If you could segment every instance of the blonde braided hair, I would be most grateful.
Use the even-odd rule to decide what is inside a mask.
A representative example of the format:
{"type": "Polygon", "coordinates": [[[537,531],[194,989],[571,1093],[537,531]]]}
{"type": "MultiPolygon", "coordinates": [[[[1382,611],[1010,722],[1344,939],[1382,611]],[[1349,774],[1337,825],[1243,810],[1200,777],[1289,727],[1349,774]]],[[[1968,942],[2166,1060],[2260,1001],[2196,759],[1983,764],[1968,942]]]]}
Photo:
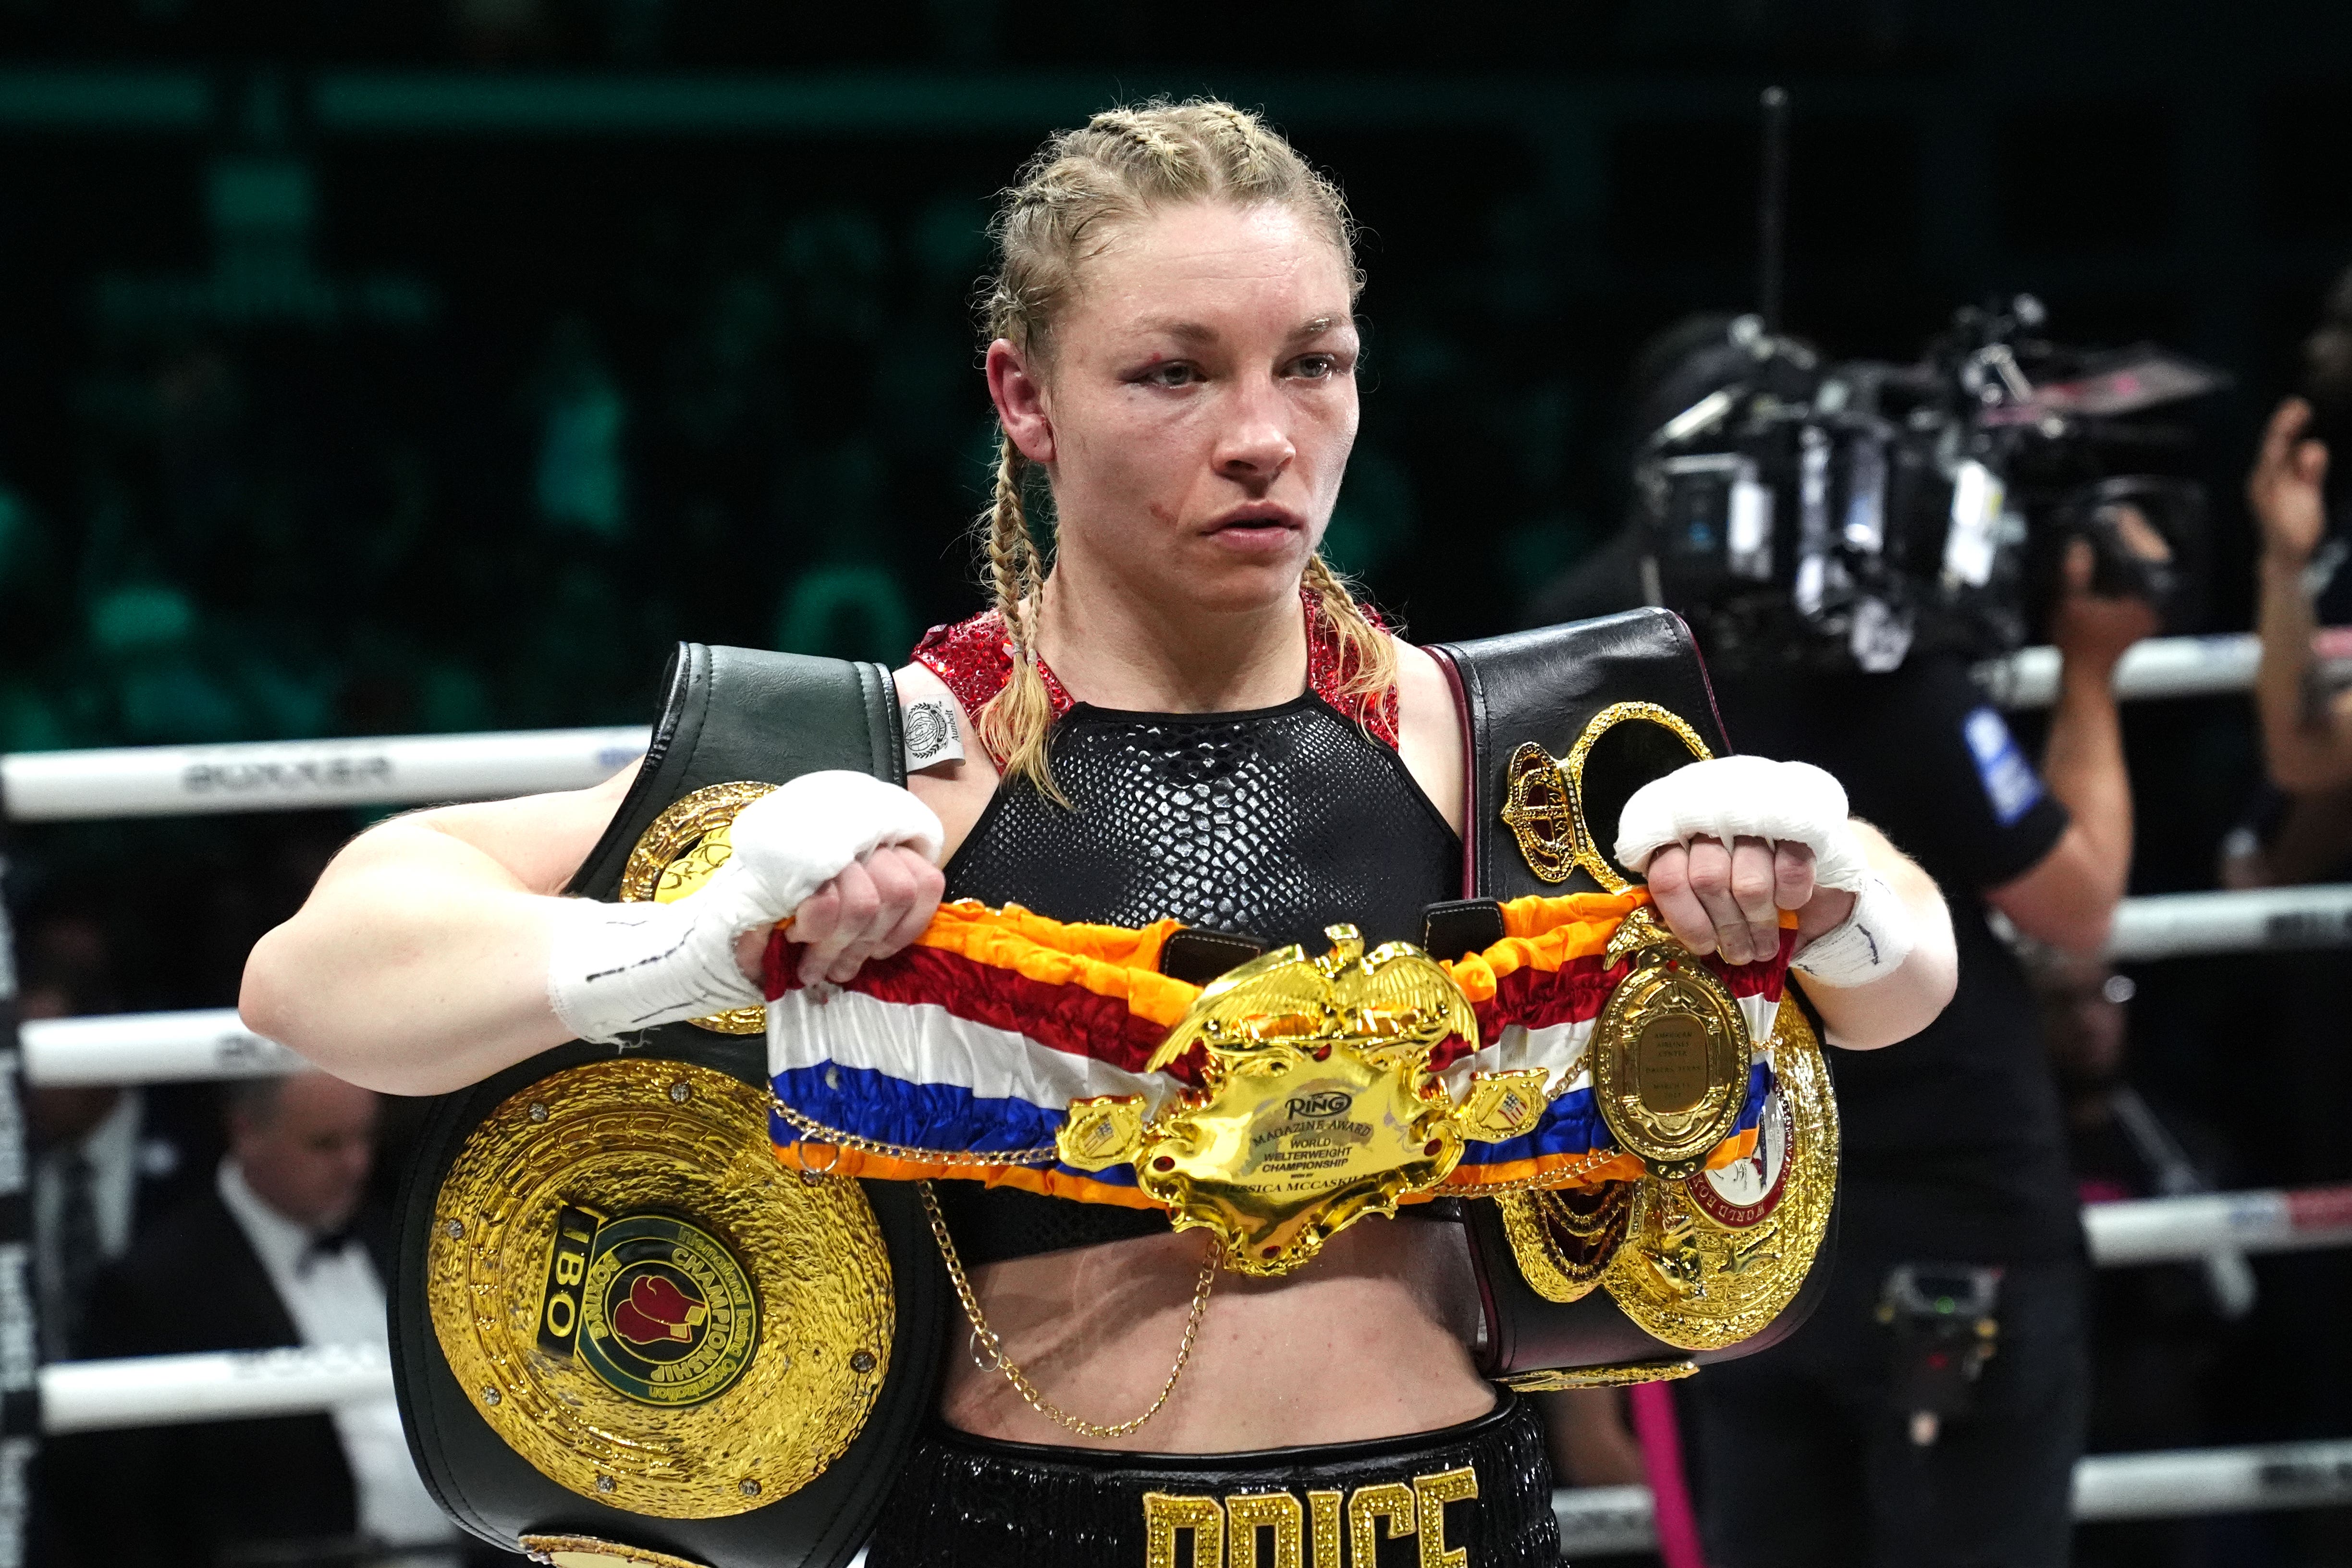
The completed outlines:
{"type": "MultiPolygon", "coordinates": [[[[1055,134],[1025,166],[1017,184],[1003,192],[991,228],[1000,263],[983,295],[986,338],[1005,340],[1032,361],[1050,361],[1054,326],[1076,286],[1078,264],[1099,251],[1103,231],[1166,205],[1201,200],[1286,207],[1305,217],[1334,245],[1349,274],[1351,298],[1363,285],[1355,263],[1353,225],[1341,193],[1257,116],[1222,100],[1153,100],[1097,113],[1085,127],[1055,134]]],[[[1023,495],[1029,463],[1000,429],[995,490],[978,523],[991,590],[1012,647],[1013,668],[1007,684],[976,716],[982,738],[1010,776],[1024,776],[1052,799],[1067,804],[1051,775],[1045,744],[1054,714],[1034,647],[1035,620],[1048,568],[1030,531],[1023,495]]],[[[1394,688],[1398,663],[1389,638],[1370,619],[1344,579],[1317,553],[1307,563],[1303,584],[1339,644],[1342,691],[1362,723],[1394,688]]]]}
{"type": "Polygon", "coordinates": [[[1023,489],[1027,460],[1002,429],[997,436],[997,470],[992,508],[986,515],[983,545],[992,595],[1013,650],[1013,667],[1006,685],[982,708],[976,721],[983,742],[1009,773],[1026,777],[1057,803],[1067,805],[1048,768],[1045,744],[1053,718],[1051,700],[1034,649],[1034,616],[1042,596],[1044,575],[1024,509],[1023,489]]]}

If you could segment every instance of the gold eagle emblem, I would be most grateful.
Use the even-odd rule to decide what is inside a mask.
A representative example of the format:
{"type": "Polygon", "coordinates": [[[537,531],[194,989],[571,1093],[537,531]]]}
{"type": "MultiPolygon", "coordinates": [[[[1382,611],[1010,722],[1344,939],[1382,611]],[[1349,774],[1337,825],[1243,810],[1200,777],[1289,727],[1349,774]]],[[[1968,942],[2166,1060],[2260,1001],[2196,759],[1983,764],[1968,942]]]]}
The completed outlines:
{"type": "Polygon", "coordinates": [[[1209,985],[1150,1059],[1150,1071],[1192,1063],[1197,1085],[1149,1121],[1132,1096],[1076,1101],[1057,1142],[1061,1159],[1083,1170],[1131,1163],[1142,1191],[1169,1208],[1178,1228],[1207,1227],[1223,1240],[1229,1266],[1254,1275],[1285,1275],[1316,1255],[1329,1238],[1368,1214],[1393,1215],[1399,1197],[1437,1186],[1458,1164],[1465,1138],[1513,1137],[1533,1126],[1547,1103],[1540,1071],[1478,1076],[1465,1107],[1458,1107],[1429,1063],[1451,1038],[1475,1048],[1481,1036],[1473,1007],[1446,971],[1412,943],[1388,942],[1367,952],[1354,926],[1329,927],[1330,951],[1312,959],[1296,943],[1247,963],[1209,985]]]}

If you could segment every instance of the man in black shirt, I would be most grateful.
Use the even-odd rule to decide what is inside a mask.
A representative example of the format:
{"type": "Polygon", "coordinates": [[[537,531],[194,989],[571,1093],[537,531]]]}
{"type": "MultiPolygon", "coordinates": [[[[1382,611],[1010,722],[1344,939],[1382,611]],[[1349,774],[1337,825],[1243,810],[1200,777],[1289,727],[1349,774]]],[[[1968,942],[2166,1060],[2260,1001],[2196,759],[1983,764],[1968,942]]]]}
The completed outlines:
{"type": "Polygon", "coordinates": [[[1853,813],[1874,823],[1941,883],[1953,914],[1961,967],[1956,1000],[1927,1031],[1888,1052],[1830,1052],[1844,1134],[1839,1243],[1829,1292],[1807,1325],[1779,1349],[1710,1369],[1692,1384],[1707,1554],[1717,1568],[1826,1568],[1838,1563],[2059,1565],[2069,1554],[2069,1488],[2086,1408],[2082,1242],[2057,1098],[2025,975],[1988,921],[1996,910],[2024,933],[2078,952],[2102,947],[2129,871],[2133,814],[2110,679],[2123,651],[2155,626],[2147,605],[2090,595],[2088,549],[2078,544],[2052,628],[2064,668],[2039,773],[1959,659],[1919,655],[1891,674],[1810,675],[1780,669],[1715,669],[1727,732],[1739,750],[1821,764],[1845,784],[1853,813]],[[1998,1269],[1997,1342],[1964,1414],[1918,1419],[1897,1394],[1898,1334],[1879,1314],[1890,1272],[1906,1264],[1998,1269]]]}

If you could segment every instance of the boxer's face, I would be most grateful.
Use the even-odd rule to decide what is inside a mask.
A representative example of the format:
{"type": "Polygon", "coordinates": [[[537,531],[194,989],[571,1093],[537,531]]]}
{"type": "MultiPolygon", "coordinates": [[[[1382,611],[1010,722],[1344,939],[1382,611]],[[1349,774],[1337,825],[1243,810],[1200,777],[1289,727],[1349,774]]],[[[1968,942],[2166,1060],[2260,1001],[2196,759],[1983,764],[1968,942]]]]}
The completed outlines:
{"type": "Polygon", "coordinates": [[[1358,426],[1357,354],[1348,268],[1331,242],[1302,218],[1281,207],[1200,202],[1173,206],[1113,230],[1078,268],[1078,288],[1054,327],[1048,363],[1027,365],[1003,342],[991,350],[991,388],[1017,445],[1050,473],[1057,515],[1057,572],[1081,573],[1164,603],[1190,604],[1210,613],[1252,609],[1295,594],[1307,559],[1328,526],[1358,426]]]}

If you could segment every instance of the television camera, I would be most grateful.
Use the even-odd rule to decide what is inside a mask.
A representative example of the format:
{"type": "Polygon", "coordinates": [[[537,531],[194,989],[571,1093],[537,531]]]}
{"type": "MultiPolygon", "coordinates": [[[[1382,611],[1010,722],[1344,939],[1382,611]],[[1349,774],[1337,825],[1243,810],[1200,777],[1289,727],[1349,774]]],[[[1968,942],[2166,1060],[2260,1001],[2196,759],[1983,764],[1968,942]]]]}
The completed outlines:
{"type": "Polygon", "coordinates": [[[2205,548],[2205,497],[2196,483],[2144,470],[2186,435],[2136,416],[2222,385],[2221,374],[2152,344],[2107,353],[2064,347],[2040,335],[2047,312],[2032,295],[1961,311],[1915,363],[1827,363],[1809,345],[1746,315],[1664,369],[1659,384],[1691,399],[1649,436],[1635,456],[1635,500],[1647,596],[1691,616],[1717,660],[1890,671],[1915,650],[1947,647],[1980,658],[2022,644],[2057,597],[2072,542],[2090,545],[2095,592],[2146,597],[2176,631],[2193,621],[2205,548]]]}

